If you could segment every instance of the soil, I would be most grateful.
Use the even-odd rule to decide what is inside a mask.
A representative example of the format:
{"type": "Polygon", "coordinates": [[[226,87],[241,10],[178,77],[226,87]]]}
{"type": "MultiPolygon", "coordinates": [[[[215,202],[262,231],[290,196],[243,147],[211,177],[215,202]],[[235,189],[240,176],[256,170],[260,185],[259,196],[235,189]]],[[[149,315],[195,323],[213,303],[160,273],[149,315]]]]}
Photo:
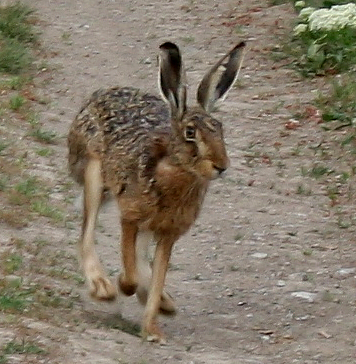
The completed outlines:
{"type": "MultiPolygon", "coordinates": [[[[61,285],[79,296],[70,309],[52,308],[50,316],[23,316],[20,327],[0,320],[0,344],[24,334],[45,345],[49,354],[45,356],[10,356],[9,363],[179,363],[214,364],[356,363],[356,285],[355,202],[351,181],[341,186],[336,205],[330,194],[331,177],[315,178],[306,172],[321,161],[332,168],[342,170],[334,143],[340,134],[329,135],[311,116],[293,122],[293,114],[308,110],[317,90],[324,87],[325,79],[301,79],[296,72],[273,59],[270,51],[291,28],[295,14],[289,4],[274,6],[263,0],[212,1],[77,0],[26,0],[37,9],[43,49],[51,56],[47,60],[51,72],[39,76],[40,93],[52,102],[36,107],[46,128],[62,136],[49,165],[38,166],[42,176],[57,182],[59,187],[68,182],[65,137],[69,126],[84,100],[96,89],[115,85],[132,86],[157,94],[157,48],[165,40],[177,42],[182,50],[188,75],[189,95],[192,103],[197,84],[207,68],[236,43],[245,39],[248,49],[238,82],[215,114],[223,122],[231,165],[225,176],[212,184],[197,224],[175,246],[166,285],[178,305],[178,314],[172,318],[160,318],[162,326],[168,338],[167,347],[144,342],[137,335],[143,309],[134,299],[122,297],[112,304],[93,302],[87,294],[85,286],[48,276],[48,284],[61,285]]],[[[13,237],[32,240],[38,237],[49,242],[47,254],[63,250],[69,259],[63,263],[68,270],[80,273],[75,257],[75,243],[80,233],[79,201],[67,205],[73,223],[55,227],[44,220],[16,230],[2,225],[1,242],[8,245],[13,237]]],[[[120,269],[118,216],[114,204],[103,207],[97,231],[98,250],[106,268],[114,280],[120,269]]],[[[59,190],[58,199],[65,200],[67,196],[80,195],[80,188],[74,184],[67,190],[59,190]]]]}

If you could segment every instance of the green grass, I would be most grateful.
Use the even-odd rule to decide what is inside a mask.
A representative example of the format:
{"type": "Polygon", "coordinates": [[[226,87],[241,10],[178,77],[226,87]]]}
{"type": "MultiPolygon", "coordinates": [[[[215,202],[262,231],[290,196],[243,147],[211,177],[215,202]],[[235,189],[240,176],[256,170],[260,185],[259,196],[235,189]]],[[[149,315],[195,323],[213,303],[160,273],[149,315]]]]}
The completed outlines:
{"type": "Polygon", "coordinates": [[[33,60],[31,53],[31,48],[37,43],[37,36],[33,26],[31,17],[33,13],[32,9],[26,5],[17,2],[13,5],[0,7],[0,72],[3,72],[16,75],[28,70],[31,67],[33,60]]]}
{"type": "Polygon", "coordinates": [[[14,90],[21,90],[23,87],[25,85],[31,81],[31,79],[29,76],[19,75],[14,75],[7,79],[2,81],[0,84],[1,89],[2,88],[14,90]]]}
{"type": "Polygon", "coordinates": [[[23,261],[22,256],[16,253],[9,253],[11,254],[5,253],[2,257],[1,261],[2,269],[7,274],[12,274],[16,271],[21,267],[23,261]]]}
{"type": "Polygon", "coordinates": [[[0,141],[0,155],[9,145],[9,143],[4,141],[0,141]]]}
{"type": "Polygon", "coordinates": [[[10,287],[10,285],[4,285],[1,287],[0,285],[0,312],[5,312],[9,313],[22,312],[28,307],[31,301],[31,297],[34,291],[21,289],[17,287],[10,287]]]}
{"type": "Polygon", "coordinates": [[[22,43],[35,43],[37,40],[37,36],[31,23],[30,17],[33,13],[35,11],[28,6],[17,1],[14,5],[3,7],[0,8],[0,34],[4,37],[11,39],[15,39],[22,43]]]}
{"type": "Polygon", "coordinates": [[[339,30],[331,30],[327,32],[323,31],[312,32],[308,31],[292,41],[293,52],[295,56],[294,64],[303,76],[323,75],[343,72],[347,71],[354,66],[356,55],[356,33],[354,29],[348,28],[344,28],[339,30]]]}
{"type": "Polygon", "coordinates": [[[31,197],[37,195],[39,191],[39,185],[38,181],[36,177],[28,177],[22,181],[18,182],[14,187],[15,190],[21,194],[27,197],[31,197]]]}
{"type": "Polygon", "coordinates": [[[5,191],[8,185],[8,178],[6,177],[0,177],[0,191],[5,191]]]}
{"type": "Polygon", "coordinates": [[[36,150],[36,154],[42,157],[47,157],[52,155],[53,153],[53,151],[51,149],[47,148],[40,148],[36,150]]]}
{"type": "Polygon", "coordinates": [[[53,144],[55,143],[57,138],[57,134],[53,131],[46,131],[39,127],[30,132],[29,135],[35,139],[36,141],[47,144],[53,144]]]}
{"type": "Polygon", "coordinates": [[[60,222],[64,220],[64,216],[62,211],[50,204],[47,200],[41,199],[34,201],[31,206],[32,211],[36,212],[37,213],[41,216],[48,217],[57,222],[60,222]]]}
{"type": "Polygon", "coordinates": [[[342,76],[331,81],[329,91],[319,94],[315,101],[315,105],[322,111],[322,118],[325,123],[323,128],[328,129],[337,130],[346,127],[350,127],[351,134],[345,138],[345,143],[355,137],[355,123],[354,123],[356,112],[356,76],[349,74],[346,76],[342,76]]]}
{"type": "Polygon", "coordinates": [[[29,50],[29,48],[21,43],[16,39],[8,39],[0,37],[0,72],[3,72],[11,74],[18,74],[27,70],[31,67],[33,59],[29,50]]]}
{"type": "Polygon", "coordinates": [[[4,354],[8,355],[9,354],[44,354],[47,352],[35,343],[30,341],[25,341],[25,338],[20,341],[14,340],[9,342],[5,345],[4,346],[2,350],[4,354]]]}
{"type": "MultiPolygon", "coordinates": [[[[321,76],[345,72],[353,68],[355,63],[356,51],[356,34],[355,29],[347,27],[331,30],[312,30],[308,29],[298,34],[291,34],[287,35],[282,44],[274,49],[273,56],[276,60],[280,60],[290,58],[289,66],[293,67],[302,75],[306,77],[321,76]]],[[[305,7],[322,8],[329,8],[334,5],[339,5],[346,4],[351,2],[355,3],[355,1],[318,0],[305,0],[305,7]]],[[[299,23],[306,26],[309,22],[305,19],[297,18],[299,23]]],[[[299,7],[295,9],[299,12],[303,8],[299,7]]],[[[295,4],[296,0],[291,2],[295,4]]]]}
{"type": "Polygon", "coordinates": [[[18,94],[11,96],[11,97],[9,101],[9,105],[10,109],[14,111],[18,111],[26,102],[26,99],[22,96],[18,94]]]}

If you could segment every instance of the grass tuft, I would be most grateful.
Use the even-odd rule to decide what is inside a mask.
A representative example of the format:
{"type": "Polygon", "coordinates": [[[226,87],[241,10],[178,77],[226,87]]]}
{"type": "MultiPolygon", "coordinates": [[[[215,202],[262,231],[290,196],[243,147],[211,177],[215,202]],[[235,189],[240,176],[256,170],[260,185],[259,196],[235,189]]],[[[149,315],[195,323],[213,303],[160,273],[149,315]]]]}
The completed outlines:
{"type": "Polygon", "coordinates": [[[30,68],[32,61],[32,57],[28,48],[21,43],[16,39],[8,39],[0,37],[0,71],[11,74],[18,74],[30,68]]]}
{"type": "Polygon", "coordinates": [[[37,40],[37,36],[34,31],[30,17],[34,12],[28,5],[18,2],[13,5],[8,6],[0,8],[0,32],[2,36],[11,39],[15,39],[19,42],[24,43],[35,43],[37,40]]]}
{"type": "Polygon", "coordinates": [[[29,133],[29,135],[35,139],[36,141],[47,144],[54,144],[56,141],[57,136],[56,132],[52,131],[48,131],[41,129],[43,128],[38,127],[29,133]]]}
{"type": "Polygon", "coordinates": [[[4,354],[44,354],[47,352],[46,351],[33,342],[26,342],[24,338],[23,340],[19,341],[14,340],[9,342],[4,346],[3,350],[4,354]]]}

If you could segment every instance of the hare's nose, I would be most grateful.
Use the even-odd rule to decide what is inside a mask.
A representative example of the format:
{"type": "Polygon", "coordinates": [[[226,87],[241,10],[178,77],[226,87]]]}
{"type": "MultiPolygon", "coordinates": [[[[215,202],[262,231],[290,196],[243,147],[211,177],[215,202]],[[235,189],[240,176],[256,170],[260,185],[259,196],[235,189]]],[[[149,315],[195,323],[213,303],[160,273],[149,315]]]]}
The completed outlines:
{"type": "Polygon", "coordinates": [[[218,171],[219,175],[220,175],[228,168],[223,168],[216,166],[214,166],[214,169],[218,171]]]}

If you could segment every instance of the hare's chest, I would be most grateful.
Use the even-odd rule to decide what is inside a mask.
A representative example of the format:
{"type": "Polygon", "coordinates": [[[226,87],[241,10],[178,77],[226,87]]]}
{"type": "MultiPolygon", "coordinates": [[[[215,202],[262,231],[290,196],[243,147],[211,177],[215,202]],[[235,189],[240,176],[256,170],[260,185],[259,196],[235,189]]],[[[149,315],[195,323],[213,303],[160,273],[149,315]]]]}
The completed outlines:
{"type": "Polygon", "coordinates": [[[181,234],[187,231],[194,222],[198,216],[207,190],[207,182],[198,181],[190,174],[177,168],[168,166],[164,166],[165,170],[158,176],[155,187],[157,199],[155,212],[151,217],[150,229],[155,230],[178,230],[181,234]]]}

